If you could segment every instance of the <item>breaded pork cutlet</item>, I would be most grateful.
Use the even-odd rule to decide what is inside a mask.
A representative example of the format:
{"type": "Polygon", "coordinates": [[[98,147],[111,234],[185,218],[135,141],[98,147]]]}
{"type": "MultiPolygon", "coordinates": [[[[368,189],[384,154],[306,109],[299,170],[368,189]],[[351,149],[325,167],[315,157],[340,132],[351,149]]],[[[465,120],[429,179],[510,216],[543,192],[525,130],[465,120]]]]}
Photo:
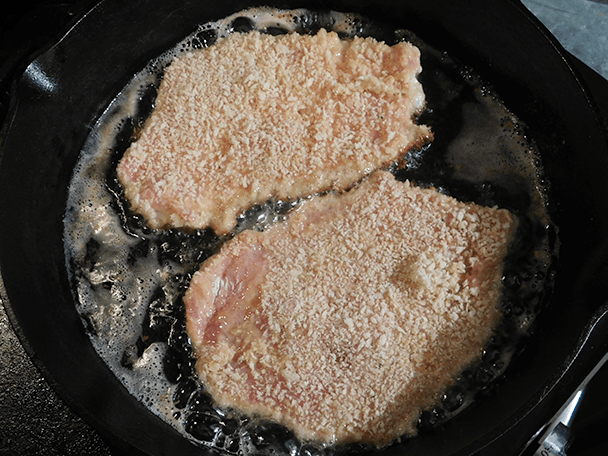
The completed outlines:
{"type": "Polygon", "coordinates": [[[302,439],[341,443],[360,440],[381,445],[401,435],[413,435],[421,407],[431,407],[464,367],[480,357],[482,348],[500,316],[501,277],[504,257],[518,221],[509,211],[460,202],[432,189],[422,189],[396,180],[389,172],[377,171],[353,190],[342,194],[329,194],[306,200],[283,221],[262,232],[245,230],[226,243],[220,252],[207,260],[193,278],[185,297],[188,330],[197,358],[196,368],[201,380],[218,404],[247,414],[271,419],[290,427],[302,439]]]}
{"type": "Polygon", "coordinates": [[[213,228],[217,234],[225,234],[235,227],[238,213],[271,198],[294,199],[330,189],[345,190],[374,170],[387,165],[403,156],[407,150],[428,141],[431,135],[428,127],[415,124],[414,116],[423,110],[425,97],[417,76],[421,70],[418,48],[405,42],[390,46],[370,38],[340,39],[336,33],[322,30],[313,36],[296,34],[273,36],[256,32],[231,34],[210,47],[179,56],[167,69],[159,89],[155,108],[138,138],[125,153],[117,168],[118,176],[133,210],[143,215],[151,228],[176,227],[213,228]]]}

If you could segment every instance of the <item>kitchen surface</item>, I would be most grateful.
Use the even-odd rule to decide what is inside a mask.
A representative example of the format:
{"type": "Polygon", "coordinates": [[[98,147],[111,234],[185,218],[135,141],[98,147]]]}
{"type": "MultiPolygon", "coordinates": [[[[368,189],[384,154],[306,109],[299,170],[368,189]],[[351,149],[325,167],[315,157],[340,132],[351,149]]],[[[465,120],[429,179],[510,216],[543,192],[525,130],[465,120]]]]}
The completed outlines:
{"type": "MultiPolygon", "coordinates": [[[[52,387],[41,375],[26,353],[12,327],[5,309],[0,305],[0,456],[43,455],[47,456],[62,455],[122,455],[126,452],[114,443],[110,446],[102,437],[71,411],[55,393],[52,387]]],[[[521,0],[572,55],[582,62],[575,64],[597,100],[598,104],[608,120],[608,0],[521,0]]],[[[91,3],[87,2],[25,2],[16,10],[0,20],[0,124],[3,120],[9,105],[10,76],[18,73],[29,55],[41,48],[91,3]]],[[[578,413],[572,424],[573,443],[567,455],[578,456],[608,454],[608,437],[604,431],[608,422],[608,401],[602,394],[608,378],[608,368],[603,368],[585,391],[578,413]]]]}

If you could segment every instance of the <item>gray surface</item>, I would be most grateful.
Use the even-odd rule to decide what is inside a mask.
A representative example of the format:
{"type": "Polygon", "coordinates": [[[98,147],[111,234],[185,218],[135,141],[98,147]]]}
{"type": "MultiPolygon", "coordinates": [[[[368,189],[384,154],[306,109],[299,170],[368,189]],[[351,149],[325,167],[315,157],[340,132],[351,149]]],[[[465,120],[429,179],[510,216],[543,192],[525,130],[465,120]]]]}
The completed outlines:
{"type": "Polygon", "coordinates": [[[42,455],[47,456],[79,456],[86,455],[105,456],[111,453],[98,435],[90,430],[57,396],[40,374],[24,351],[11,327],[4,306],[0,306],[0,456],[42,455]]]}
{"type": "Polygon", "coordinates": [[[522,0],[523,4],[541,21],[566,49],[608,80],[608,0],[599,1],[579,0],[522,0]]]}

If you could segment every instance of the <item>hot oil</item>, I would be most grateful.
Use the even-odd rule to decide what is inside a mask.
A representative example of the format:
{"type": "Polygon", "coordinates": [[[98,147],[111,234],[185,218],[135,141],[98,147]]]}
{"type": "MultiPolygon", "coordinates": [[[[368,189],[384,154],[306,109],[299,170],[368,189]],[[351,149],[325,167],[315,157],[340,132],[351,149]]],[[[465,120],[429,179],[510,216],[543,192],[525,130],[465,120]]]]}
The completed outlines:
{"type": "Polygon", "coordinates": [[[330,448],[295,440],[292,432],[278,425],[232,414],[229,410],[217,409],[194,373],[194,362],[186,333],[182,298],[193,272],[231,236],[244,229],[262,229],[283,219],[298,201],[270,201],[243,213],[233,234],[220,238],[210,231],[149,231],[144,220],[130,212],[115,175],[115,166],[122,153],[134,139],[154,105],[154,97],[164,69],[177,54],[210,45],[230,33],[257,30],[273,34],[294,32],[313,33],[321,27],[338,32],[344,39],[354,34],[374,36],[391,44],[408,38],[421,48],[423,72],[420,77],[429,105],[418,121],[431,125],[436,140],[423,150],[409,151],[405,166],[396,163],[392,170],[399,180],[408,179],[424,187],[434,187],[463,201],[507,208],[520,218],[520,229],[505,266],[503,309],[504,319],[489,341],[479,363],[465,368],[450,390],[442,393],[436,408],[422,412],[419,429],[424,432],[460,412],[475,398],[491,388],[494,379],[501,375],[541,308],[545,291],[549,288],[551,258],[555,251],[554,230],[547,214],[546,193],[534,143],[525,135],[525,126],[505,108],[492,89],[467,69],[403,30],[391,34],[358,17],[336,13],[316,13],[304,10],[282,11],[260,8],[241,12],[220,21],[206,24],[140,72],[113,102],[90,135],[74,173],[65,219],[66,260],[74,288],[77,309],[98,353],[126,388],[153,412],[194,442],[233,453],[298,454],[341,453],[365,448],[360,445],[330,448]]]}

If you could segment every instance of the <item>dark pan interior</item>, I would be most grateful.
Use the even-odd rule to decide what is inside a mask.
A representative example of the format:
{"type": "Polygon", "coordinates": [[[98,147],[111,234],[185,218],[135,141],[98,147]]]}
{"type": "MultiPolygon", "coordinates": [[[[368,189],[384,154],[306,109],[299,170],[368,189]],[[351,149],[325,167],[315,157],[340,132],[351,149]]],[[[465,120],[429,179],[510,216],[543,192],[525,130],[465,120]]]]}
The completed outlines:
{"type": "MultiPolygon", "coordinates": [[[[361,13],[371,19],[413,31],[424,40],[470,66],[494,86],[507,106],[522,119],[539,147],[550,190],[552,216],[560,231],[561,254],[550,306],[538,320],[533,335],[492,393],[433,433],[391,448],[385,453],[432,454],[498,454],[482,449],[520,422],[533,421],[529,430],[518,432],[510,448],[520,447],[558,408],[607,349],[603,304],[608,285],[608,188],[603,181],[608,174],[608,150],[606,133],[600,126],[594,105],[555,42],[516,0],[454,2],[449,0],[415,1],[345,1],[266,2],[268,6],[289,8],[302,7],[361,13]]],[[[0,173],[0,264],[3,284],[2,297],[23,344],[63,398],[105,436],[151,454],[202,454],[200,450],[152,414],[130,396],[94,351],[76,312],[64,262],[62,231],[68,184],[79,152],[97,119],[131,76],[149,61],[201,24],[253,5],[239,0],[222,2],[141,0],[128,2],[107,0],[94,7],[60,42],[38,57],[28,68],[18,86],[17,101],[5,128],[0,173]]]]}

